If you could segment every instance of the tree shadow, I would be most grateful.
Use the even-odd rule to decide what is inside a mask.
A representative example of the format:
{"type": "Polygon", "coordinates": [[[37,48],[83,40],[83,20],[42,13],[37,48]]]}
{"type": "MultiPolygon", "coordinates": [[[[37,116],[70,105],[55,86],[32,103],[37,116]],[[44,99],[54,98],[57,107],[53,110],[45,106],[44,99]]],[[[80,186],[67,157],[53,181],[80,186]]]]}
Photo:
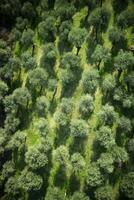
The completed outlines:
{"type": "Polygon", "coordinates": [[[71,155],[76,152],[78,152],[82,154],[83,156],[84,154],[84,149],[86,142],[86,138],[75,137],[72,144],[71,143],[70,149],[70,153],[71,155]]]}
{"type": "Polygon", "coordinates": [[[57,136],[55,140],[55,145],[58,146],[56,145],[61,145],[65,144],[67,139],[69,136],[69,126],[67,125],[63,127],[58,127],[60,128],[56,130],[56,134],[57,136]]]}
{"type": "Polygon", "coordinates": [[[65,169],[64,170],[62,166],[60,166],[59,169],[58,169],[56,174],[54,178],[54,185],[58,187],[62,188],[66,185],[64,185],[66,182],[67,178],[66,174],[65,169]]]}
{"type": "Polygon", "coordinates": [[[75,191],[79,191],[80,187],[80,183],[78,179],[77,178],[74,173],[73,173],[70,178],[68,189],[68,193],[72,195],[75,191]]]}
{"type": "Polygon", "coordinates": [[[92,33],[88,36],[87,41],[87,59],[88,63],[89,63],[93,64],[92,55],[96,47],[96,45],[101,44],[99,45],[103,45],[104,42],[102,37],[101,34],[98,34],[98,36],[97,41],[94,35],[93,30],[92,33]]]}
{"type": "Polygon", "coordinates": [[[82,69],[78,69],[77,71],[73,71],[74,80],[67,84],[62,88],[61,97],[61,98],[66,97],[72,97],[78,85],[80,78],[81,80],[82,69]]]}
{"type": "Polygon", "coordinates": [[[61,55],[65,53],[63,52],[68,52],[72,51],[72,45],[67,41],[60,40],[58,44],[58,49],[61,55]]]}

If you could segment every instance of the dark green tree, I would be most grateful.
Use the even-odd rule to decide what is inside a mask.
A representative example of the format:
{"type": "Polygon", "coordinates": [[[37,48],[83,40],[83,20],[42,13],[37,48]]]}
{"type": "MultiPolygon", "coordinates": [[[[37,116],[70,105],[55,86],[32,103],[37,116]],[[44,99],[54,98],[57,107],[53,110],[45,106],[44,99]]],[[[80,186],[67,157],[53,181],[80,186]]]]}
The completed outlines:
{"type": "Polygon", "coordinates": [[[89,167],[88,169],[88,173],[86,179],[87,177],[86,183],[87,181],[87,185],[91,186],[89,187],[94,187],[101,186],[103,184],[104,180],[104,179],[97,164],[96,163],[92,163],[89,167]]]}
{"type": "Polygon", "coordinates": [[[33,43],[33,38],[34,34],[33,30],[29,29],[25,30],[24,30],[22,34],[21,43],[24,48],[24,49],[28,49],[33,43]]]}
{"type": "Polygon", "coordinates": [[[103,147],[107,149],[109,149],[115,145],[115,139],[111,129],[107,126],[104,126],[100,127],[100,128],[97,132],[97,141],[99,141],[100,145],[103,147]]]}
{"type": "Polygon", "coordinates": [[[43,55],[41,59],[41,66],[44,66],[42,67],[47,68],[48,72],[52,72],[50,71],[54,68],[56,61],[56,49],[53,43],[48,43],[48,44],[44,46],[43,53],[43,55]]]}
{"type": "Polygon", "coordinates": [[[45,42],[53,42],[55,40],[56,30],[57,32],[55,24],[56,19],[54,17],[50,16],[48,17],[47,17],[45,21],[40,22],[38,26],[38,32],[41,39],[45,42]]]}
{"type": "Polygon", "coordinates": [[[87,36],[87,32],[85,28],[73,28],[70,32],[68,36],[68,38],[71,44],[73,44],[77,49],[77,56],[78,54],[80,49],[87,36]]]}
{"type": "Polygon", "coordinates": [[[79,107],[79,111],[81,114],[81,115],[85,117],[90,115],[93,111],[94,110],[94,106],[93,97],[91,95],[87,94],[85,95],[83,95],[80,100],[79,107]]]}
{"type": "Polygon", "coordinates": [[[98,69],[99,71],[101,63],[103,62],[103,64],[104,64],[110,61],[111,59],[111,54],[109,49],[104,47],[105,46],[102,46],[98,44],[95,49],[95,50],[92,55],[92,57],[93,61],[98,69]]]}
{"type": "Polygon", "coordinates": [[[72,137],[85,138],[88,134],[89,131],[87,123],[83,120],[81,119],[74,119],[71,121],[70,128],[70,133],[72,137]]]}
{"type": "Polygon", "coordinates": [[[97,190],[95,192],[95,199],[98,200],[114,200],[115,199],[114,196],[113,191],[111,186],[107,185],[103,186],[99,188],[97,188],[97,190]]]}
{"type": "Polygon", "coordinates": [[[47,155],[42,152],[41,152],[36,148],[32,147],[30,148],[29,148],[25,155],[25,161],[27,165],[27,167],[33,170],[35,170],[43,168],[48,164],[48,160],[47,155]]]}
{"type": "Polygon", "coordinates": [[[123,196],[127,197],[128,199],[133,200],[134,196],[134,172],[129,172],[129,173],[125,175],[121,181],[120,188],[120,189],[123,194],[123,196]]]}
{"type": "Polygon", "coordinates": [[[98,70],[94,69],[90,70],[87,70],[83,72],[82,79],[82,83],[83,89],[85,93],[95,93],[97,87],[99,82],[99,78],[100,78],[98,70]]]}
{"type": "Polygon", "coordinates": [[[40,91],[41,94],[42,90],[42,89],[46,88],[47,83],[47,79],[48,75],[46,71],[42,68],[37,68],[33,70],[28,73],[27,82],[28,87],[33,90],[36,91],[40,91]]]}
{"type": "Polygon", "coordinates": [[[114,165],[112,164],[114,164],[114,160],[113,156],[109,153],[102,153],[100,157],[97,161],[98,164],[101,169],[103,170],[104,174],[106,173],[107,174],[111,174],[112,173],[114,169],[114,165]]]}
{"type": "Polygon", "coordinates": [[[18,182],[17,180],[19,188],[26,192],[31,192],[40,190],[42,186],[43,182],[43,181],[40,175],[38,175],[31,171],[29,171],[26,169],[24,169],[21,173],[21,174],[18,178],[18,182]]]}

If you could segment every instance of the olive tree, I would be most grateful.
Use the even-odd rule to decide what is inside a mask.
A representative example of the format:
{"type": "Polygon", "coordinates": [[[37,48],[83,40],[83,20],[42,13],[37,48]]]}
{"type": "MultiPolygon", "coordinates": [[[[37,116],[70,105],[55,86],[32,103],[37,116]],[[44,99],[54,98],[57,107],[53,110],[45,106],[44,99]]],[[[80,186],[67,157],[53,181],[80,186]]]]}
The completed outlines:
{"type": "Polygon", "coordinates": [[[95,192],[95,199],[98,200],[114,200],[115,199],[112,188],[110,185],[106,185],[98,188],[97,189],[95,192]]]}
{"type": "Polygon", "coordinates": [[[36,109],[39,116],[45,116],[48,111],[49,107],[49,103],[48,99],[44,96],[41,96],[37,98],[36,105],[36,109]]]}
{"type": "Polygon", "coordinates": [[[81,174],[85,167],[85,162],[83,156],[79,153],[74,153],[71,157],[72,167],[73,165],[73,170],[77,177],[78,176],[81,174]]]}
{"type": "Polygon", "coordinates": [[[68,39],[70,42],[71,43],[77,48],[77,56],[82,45],[86,38],[87,34],[87,32],[85,28],[73,28],[70,32],[68,36],[68,39]]]}
{"type": "Polygon", "coordinates": [[[70,133],[72,137],[84,138],[88,135],[89,129],[87,124],[84,120],[80,119],[73,119],[70,124],[70,133]]]}
{"type": "Polygon", "coordinates": [[[94,110],[94,106],[93,97],[91,95],[87,94],[85,95],[83,95],[80,100],[79,107],[79,111],[81,114],[81,115],[85,117],[90,115],[93,111],[94,110]]]}
{"type": "Polygon", "coordinates": [[[126,134],[131,133],[132,127],[130,119],[124,116],[122,116],[118,121],[118,127],[121,132],[126,133],[126,134]]]}
{"type": "Polygon", "coordinates": [[[130,52],[125,51],[121,50],[117,53],[119,54],[114,58],[114,65],[118,72],[118,76],[120,79],[121,73],[125,70],[130,70],[134,64],[134,58],[132,53],[130,52]]]}
{"type": "Polygon", "coordinates": [[[34,69],[28,73],[27,82],[28,87],[33,90],[36,91],[40,91],[41,94],[42,90],[42,89],[46,88],[47,83],[47,79],[48,75],[46,71],[42,68],[37,68],[35,69],[34,69]]]}
{"type": "Polygon", "coordinates": [[[35,58],[30,55],[30,53],[26,52],[22,53],[21,55],[22,67],[27,70],[31,70],[35,68],[36,68],[37,65],[36,60],[35,58]]]}
{"type": "Polygon", "coordinates": [[[42,65],[45,69],[46,67],[48,71],[51,71],[55,65],[56,63],[56,49],[53,43],[49,43],[45,45],[43,50],[43,54],[41,60],[41,67],[42,65]]]}
{"type": "Polygon", "coordinates": [[[75,191],[73,195],[72,195],[70,200],[90,200],[90,199],[85,193],[76,191],[76,193],[75,191]]]}
{"type": "Polygon", "coordinates": [[[96,163],[91,163],[90,167],[89,165],[86,181],[88,186],[93,187],[101,186],[103,184],[104,180],[104,179],[98,166],[96,163]]]}
{"type": "Polygon", "coordinates": [[[21,41],[22,46],[26,49],[28,49],[33,43],[33,38],[34,34],[33,30],[29,29],[25,30],[24,30],[22,34],[21,41]]]}
{"type": "Polygon", "coordinates": [[[101,126],[97,132],[97,140],[100,144],[100,145],[106,149],[109,149],[115,145],[115,139],[111,129],[107,126],[102,126],[102,128],[101,126]]]}
{"type": "Polygon", "coordinates": [[[38,32],[41,39],[45,42],[53,42],[55,40],[56,30],[57,32],[55,24],[56,19],[52,16],[48,16],[45,20],[39,23],[38,28],[38,32]]]}
{"type": "Polygon", "coordinates": [[[80,65],[80,58],[76,55],[71,52],[67,52],[69,53],[65,53],[61,60],[61,65],[60,63],[61,68],[71,70],[75,72],[75,74],[78,69],[79,69],[80,65]]]}
{"type": "Polygon", "coordinates": [[[105,31],[108,25],[108,24],[110,17],[110,12],[105,8],[97,8],[95,9],[91,12],[91,13],[88,18],[88,22],[90,26],[93,26],[95,33],[96,40],[98,37],[98,32],[101,32],[105,31]]]}
{"type": "Polygon", "coordinates": [[[103,106],[101,110],[101,112],[100,110],[97,114],[98,118],[98,124],[101,125],[107,125],[112,126],[112,125],[117,118],[117,113],[115,111],[113,106],[107,104],[103,106]]]}
{"type": "Polygon", "coordinates": [[[128,174],[124,175],[123,179],[121,181],[120,186],[120,190],[126,198],[127,198],[131,200],[133,200],[134,194],[134,172],[129,172],[128,174]]]}
{"type": "Polygon", "coordinates": [[[48,161],[47,155],[42,152],[40,152],[37,148],[33,147],[30,147],[26,153],[25,156],[25,161],[27,165],[27,167],[33,170],[35,170],[43,168],[47,165],[48,161]]]}
{"type": "Polygon", "coordinates": [[[8,87],[6,83],[4,81],[0,80],[0,102],[4,100],[4,98],[8,91],[8,87]]]}
{"type": "Polygon", "coordinates": [[[95,69],[89,70],[90,69],[86,70],[83,72],[82,79],[82,85],[84,92],[85,93],[89,93],[94,94],[98,85],[100,76],[99,77],[99,73],[98,70],[95,69]]]}
{"type": "Polygon", "coordinates": [[[114,160],[113,156],[109,153],[102,153],[100,157],[97,161],[98,164],[101,169],[103,170],[104,174],[106,173],[107,174],[111,174],[112,173],[114,169],[114,165],[112,164],[114,164],[114,160]]]}
{"type": "Polygon", "coordinates": [[[35,173],[31,171],[29,171],[26,169],[24,169],[21,173],[19,177],[18,178],[18,187],[24,191],[27,192],[37,191],[41,189],[43,182],[43,181],[40,175],[38,175],[35,173]]]}
{"type": "Polygon", "coordinates": [[[101,63],[103,62],[103,64],[104,64],[110,61],[111,57],[111,54],[109,49],[105,47],[98,44],[95,49],[92,55],[93,62],[94,62],[98,69],[99,71],[101,63]]]}

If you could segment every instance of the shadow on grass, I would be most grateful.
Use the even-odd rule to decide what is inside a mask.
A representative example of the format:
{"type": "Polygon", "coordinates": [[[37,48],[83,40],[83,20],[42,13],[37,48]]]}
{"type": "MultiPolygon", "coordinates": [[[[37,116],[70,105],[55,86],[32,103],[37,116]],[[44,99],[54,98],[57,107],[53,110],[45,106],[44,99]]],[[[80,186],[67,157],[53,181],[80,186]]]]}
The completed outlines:
{"type": "Polygon", "coordinates": [[[68,193],[72,195],[75,191],[79,191],[80,187],[80,182],[79,181],[73,173],[70,178],[68,189],[68,193]]]}
{"type": "Polygon", "coordinates": [[[56,133],[57,131],[56,135],[57,135],[55,142],[56,146],[58,145],[62,145],[66,143],[66,141],[69,136],[69,126],[65,126],[67,127],[59,127],[59,129],[57,129],[56,133]]]}
{"type": "Polygon", "coordinates": [[[65,168],[64,170],[62,166],[60,166],[59,169],[58,169],[56,174],[54,178],[54,185],[61,188],[64,188],[66,186],[64,184],[68,183],[67,182],[67,177],[65,172],[65,168]]]}
{"type": "Polygon", "coordinates": [[[76,152],[78,152],[82,154],[83,156],[84,152],[84,148],[86,143],[86,139],[85,138],[81,138],[77,137],[79,138],[74,138],[73,142],[70,147],[70,153],[71,155],[76,152]]]}
{"type": "Polygon", "coordinates": [[[58,48],[61,55],[65,52],[68,52],[72,51],[72,47],[70,43],[68,41],[64,41],[60,40],[58,44],[58,48]]]}

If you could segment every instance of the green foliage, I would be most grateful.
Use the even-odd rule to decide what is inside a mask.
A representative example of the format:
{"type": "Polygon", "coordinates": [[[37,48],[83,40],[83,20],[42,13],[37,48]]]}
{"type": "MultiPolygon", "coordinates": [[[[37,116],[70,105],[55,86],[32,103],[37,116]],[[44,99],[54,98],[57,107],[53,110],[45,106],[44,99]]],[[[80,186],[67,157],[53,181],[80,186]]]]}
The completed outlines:
{"type": "Polygon", "coordinates": [[[87,184],[91,187],[95,187],[100,186],[103,184],[104,179],[101,173],[99,168],[96,163],[92,163],[88,169],[88,173],[86,178],[88,179],[86,180],[87,184]]]}
{"type": "Polygon", "coordinates": [[[29,52],[25,52],[22,54],[21,55],[22,66],[27,70],[31,70],[34,69],[37,65],[35,58],[31,56],[29,52]]]}
{"type": "Polygon", "coordinates": [[[98,83],[99,79],[99,76],[100,78],[98,70],[93,69],[91,70],[87,70],[83,72],[82,79],[82,83],[83,89],[85,93],[95,93],[97,87],[99,82],[98,83]]]}
{"type": "Polygon", "coordinates": [[[6,134],[4,129],[0,128],[0,155],[2,155],[4,153],[6,144],[7,142],[7,138],[8,140],[7,134],[6,134]]]}
{"type": "Polygon", "coordinates": [[[128,146],[128,150],[133,157],[134,153],[134,138],[133,138],[129,140],[128,146]]]}
{"type": "Polygon", "coordinates": [[[43,168],[47,165],[48,161],[47,155],[45,154],[43,153],[45,152],[40,152],[37,148],[33,147],[29,148],[25,155],[25,161],[28,167],[29,168],[33,170],[35,170],[43,168]]]}
{"type": "Polygon", "coordinates": [[[3,97],[7,94],[8,90],[8,86],[7,85],[4,81],[0,80],[0,102],[5,98],[3,97]]]}
{"type": "Polygon", "coordinates": [[[16,105],[17,104],[19,106],[26,108],[27,108],[28,105],[31,99],[31,96],[27,88],[21,87],[23,88],[19,88],[15,89],[12,95],[13,95],[13,99],[16,105]]]}
{"type": "Polygon", "coordinates": [[[134,14],[132,9],[128,9],[122,12],[121,13],[117,18],[117,22],[118,26],[122,28],[122,29],[130,27],[133,25],[134,18],[134,14]]]}
{"type": "Polygon", "coordinates": [[[117,113],[115,112],[114,107],[107,104],[103,106],[101,111],[97,113],[98,119],[98,123],[101,125],[107,125],[112,126],[113,122],[115,121],[117,117],[117,113]]]}
{"type": "Polygon", "coordinates": [[[70,20],[75,13],[76,11],[76,7],[75,9],[74,5],[71,5],[69,4],[65,1],[63,6],[59,6],[57,10],[57,16],[59,17],[59,21],[61,22],[66,20],[70,20]]]}
{"type": "Polygon", "coordinates": [[[37,131],[38,131],[41,136],[46,137],[49,129],[48,122],[45,118],[42,117],[41,116],[37,122],[35,122],[35,127],[37,131]]]}
{"type": "Polygon", "coordinates": [[[14,150],[18,150],[20,152],[24,152],[25,148],[26,136],[26,132],[24,131],[18,131],[15,133],[14,134],[8,144],[8,148],[14,150]]]}
{"type": "Polygon", "coordinates": [[[64,98],[63,98],[61,102],[60,108],[55,114],[55,119],[56,121],[59,125],[65,127],[63,126],[69,125],[67,124],[71,121],[70,120],[72,109],[73,104],[72,103],[70,99],[64,98]]]}
{"type": "Polygon", "coordinates": [[[25,30],[24,30],[22,34],[21,43],[24,48],[27,49],[33,44],[33,38],[34,34],[33,30],[29,29],[25,30]]]}
{"type": "Polygon", "coordinates": [[[5,193],[8,194],[9,198],[16,198],[19,193],[18,181],[16,176],[12,176],[14,177],[10,177],[7,181],[5,185],[5,193]]]}
{"type": "Polygon", "coordinates": [[[94,110],[94,106],[93,97],[91,95],[87,94],[85,95],[83,95],[80,100],[79,107],[79,111],[83,117],[84,115],[85,117],[90,115],[93,111],[94,110]]]}
{"type": "Polygon", "coordinates": [[[21,9],[22,15],[30,20],[34,20],[33,19],[36,15],[36,13],[33,6],[31,2],[27,1],[28,2],[24,2],[23,7],[21,9]]]}
{"type": "Polygon", "coordinates": [[[84,120],[80,119],[74,119],[71,121],[70,128],[70,133],[72,137],[84,138],[88,135],[89,129],[87,124],[84,120]]]}
{"type": "Polygon", "coordinates": [[[4,163],[1,174],[1,179],[3,180],[7,179],[14,174],[15,170],[15,166],[13,162],[11,161],[6,161],[8,162],[4,163]]]}
{"type": "Polygon", "coordinates": [[[106,149],[108,149],[112,148],[115,144],[115,139],[111,129],[107,126],[104,126],[100,127],[100,128],[97,132],[97,140],[99,141],[100,145],[106,149]]]}
{"type": "Polygon", "coordinates": [[[120,47],[122,47],[122,44],[125,40],[126,39],[124,35],[126,34],[123,32],[123,30],[118,29],[120,28],[114,27],[111,29],[110,28],[109,35],[109,39],[112,43],[112,44],[117,46],[118,45],[120,47]]]}
{"type": "Polygon", "coordinates": [[[48,99],[44,96],[41,96],[37,98],[36,105],[36,109],[39,116],[45,116],[48,111],[49,107],[49,103],[48,99]]]}
{"type": "Polygon", "coordinates": [[[124,197],[127,197],[131,200],[133,200],[134,194],[134,172],[130,172],[124,176],[121,182],[120,187],[121,192],[126,196],[124,197]]]}
{"type": "Polygon", "coordinates": [[[114,168],[113,163],[114,165],[114,160],[113,156],[109,153],[102,153],[100,157],[97,161],[98,164],[105,174],[106,173],[111,174],[113,172],[114,168]]]}
{"type": "Polygon", "coordinates": [[[108,25],[108,24],[110,17],[110,13],[107,9],[102,7],[103,8],[97,8],[92,11],[88,18],[88,22],[90,26],[93,26],[96,30],[101,31],[105,31],[108,25]]]}
{"type": "Polygon", "coordinates": [[[70,200],[90,200],[90,198],[88,196],[87,197],[85,193],[79,192],[75,192],[72,196],[70,200]]]}
{"type": "Polygon", "coordinates": [[[76,175],[80,175],[81,173],[85,167],[85,162],[83,156],[79,153],[74,153],[71,157],[72,167],[73,165],[73,170],[76,175]]]}
{"type": "Polygon", "coordinates": [[[132,129],[131,123],[130,119],[124,116],[123,116],[119,119],[118,124],[118,126],[121,132],[126,133],[130,133],[132,129]]]}
{"type": "Polygon", "coordinates": [[[134,58],[132,53],[130,52],[128,52],[121,50],[118,52],[118,54],[114,59],[115,64],[114,65],[117,69],[126,70],[124,69],[129,70],[131,69],[131,68],[134,64],[134,58]]]}
{"type": "Polygon", "coordinates": [[[108,185],[104,185],[106,186],[103,186],[99,188],[95,191],[95,199],[98,200],[114,200],[115,199],[113,194],[112,187],[108,185]]]}
{"type": "Polygon", "coordinates": [[[60,40],[66,42],[68,41],[68,36],[71,29],[71,27],[72,23],[68,20],[64,21],[63,21],[60,26],[59,28],[60,40]]]}
{"type": "Polygon", "coordinates": [[[126,152],[125,148],[117,146],[116,145],[113,149],[112,154],[114,158],[116,164],[117,163],[122,164],[122,163],[126,163],[129,159],[127,151],[126,152]]]}
{"type": "Polygon", "coordinates": [[[21,173],[21,174],[18,178],[18,182],[17,180],[19,188],[25,191],[25,192],[36,191],[40,190],[42,186],[43,182],[43,181],[40,175],[38,175],[31,171],[29,171],[26,169],[24,169],[21,173]]]}
{"type": "Polygon", "coordinates": [[[65,194],[60,188],[56,187],[52,188],[48,188],[48,189],[45,199],[48,200],[53,200],[51,199],[58,200],[66,200],[65,194]]]}
{"type": "Polygon", "coordinates": [[[116,85],[116,81],[114,77],[112,75],[108,74],[103,81],[102,86],[103,91],[107,94],[111,92],[112,92],[116,85]]]}
{"type": "Polygon", "coordinates": [[[73,52],[69,52],[65,54],[64,55],[62,58],[60,66],[61,64],[61,68],[70,70],[74,71],[78,70],[78,69],[80,66],[80,58],[72,53],[73,52]]]}
{"type": "Polygon", "coordinates": [[[93,62],[97,65],[98,69],[102,61],[104,64],[107,63],[109,60],[110,62],[111,56],[110,50],[100,45],[97,45],[93,54],[92,55],[93,62]]]}
{"type": "Polygon", "coordinates": [[[78,47],[78,51],[85,40],[87,35],[87,32],[85,28],[73,28],[70,32],[68,36],[68,38],[71,44],[73,44],[77,49],[78,47]]]}
{"type": "Polygon", "coordinates": [[[51,68],[51,71],[54,66],[56,62],[56,49],[53,43],[49,43],[46,45],[45,46],[43,50],[43,55],[41,59],[41,66],[43,66],[43,67],[48,69],[50,71],[51,68]]]}
{"type": "Polygon", "coordinates": [[[66,166],[67,168],[69,164],[70,166],[70,157],[69,152],[66,146],[62,145],[60,146],[55,150],[54,151],[54,161],[58,163],[63,167],[65,168],[66,166]]]}
{"type": "Polygon", "coordinates": [[[38,32],[41,39],[45,42],[52,42],[54,41],[56,32],[55,19],[53,16],[48,16],[50,17],[47,17],[45,21],[40,22],[38,26],[38,32]]]}
{"type": "Polygon", "coordinates": [[[29,88],[33,90],[39,91],[40,89],[40,91],[44,88],[46,87],[47,81],[47,77],[48,77],[47,73],[44,69],[40,68],[37,68],[33,70],[28,73],[27,82],[29,88]]]}

